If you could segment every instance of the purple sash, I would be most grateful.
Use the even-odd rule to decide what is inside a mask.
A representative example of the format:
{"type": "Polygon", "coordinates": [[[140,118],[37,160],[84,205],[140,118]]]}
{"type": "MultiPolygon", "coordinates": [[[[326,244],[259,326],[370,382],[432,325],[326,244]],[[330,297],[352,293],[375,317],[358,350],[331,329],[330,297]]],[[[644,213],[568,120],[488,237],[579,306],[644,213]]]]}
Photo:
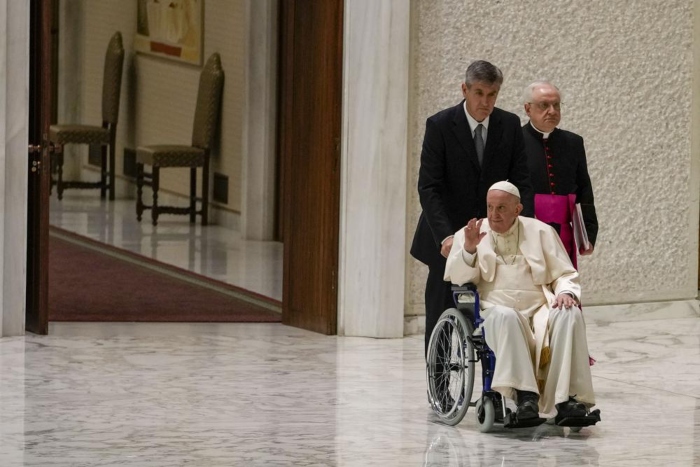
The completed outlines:
{"type": "Polygon", "coordinates": [[[575,209],[576,194],[563,195],[535,194],[535,217],[539,220],[546,223],[555,223],[560,225],[559,235],[569,256],[575,268],[577,269],[577,254],[572,225],[573,214],[575,209]]]}

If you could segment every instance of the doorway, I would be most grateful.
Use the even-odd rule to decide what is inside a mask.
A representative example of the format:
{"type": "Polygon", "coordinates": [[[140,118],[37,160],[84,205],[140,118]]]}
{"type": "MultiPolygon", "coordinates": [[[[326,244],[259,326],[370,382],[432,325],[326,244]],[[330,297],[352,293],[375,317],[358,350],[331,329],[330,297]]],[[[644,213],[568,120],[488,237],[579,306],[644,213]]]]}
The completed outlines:
{"type": "MultiPolygon", "coordinates": [[[[316,149],[316,164],[310,165],[304,145],[314,136],[309,133],[288,133],[283,144],[293,151],[285,153],[282,148],[282,188],[297,190],[288,197],[286,191],[282,198],[290,201],[285,205],[282,217],[285,242],[284,267],[272,264],[271,269],[283,273],[283,280],[272,281],[284,296],[283,319],[289,324],[329,334],[336,333],[337,289],[338,183],[338,157],[339,125],[331,124],[332,131],[324,133],[323,144],[316,149]],[[325,201],[323,213],[313,224],[300,223],[301,213],[320,212],[312,201],[317,193],[323,193],[325,201]],[[313,185],[288,185],[292,180],[304,180],[324,184],[315,189],[313,185]],[[305,282],[297,280],[311,270],[319,281],[305,282]],[[310,247],[307,241],[309,234],[321,240],[316,246],[310,247]],[[305,292],[310,286],[318,291],[312,301],[305,292]]],[[[320,117],[323,121],[340,122],[340,86],[342,46],[342,0],[331,2],[311,2],[307,1],[281,2],[280,22],[291,16],[297,24],[316,24],[311,33],[296,37],[292,50],[284,49],[293,56],[296,76],[303,78],[299,73],[306,66],[318,66],[325,62],[318,57],[331,58],[331,65],[324,72],[331,74],[331,82],[335,83],[332,97],[319,104],[312,93],[294,100],[290,110],[295,118],[312,116],[319,119],[318,109],[323,109],[331,119],[320,117]],[[300,39],[318,45],[326,37],[334,38],[327,46],[302,50],[300,39]],[[317,25],[315,19],[322,19],[317,25]]],[[[45,260],[39,256],[31,260],[35,267],[28,267],[27,321],[47,322],[46,308],[48,303],[41,281],[47,270],[45,260]]],[[[138,239],[113,223],[100,234],[106,241],[120,239],[126,244],[148,244],[150,255],[162,247],[162,243],[155,240],[151,231],[138,239]]],[[[48,222],[43,225],[30,223],[29,245],[31,250],[44,252],[47,248],[31,248],[48,238],[48,222]]],[[[102,216],[107,220],[115,220],[115,209],[109,207],[92,216],[102,216]]],[[[252,265],[260,262],[249,257],[242,261],[244,271],[250,270],[252,265]]],[[[195,226],[195,235],[200,235],[202,240],[212,240],[212,236],[195,226]]],[[[131,127],[135,140],[143,139],[143,129],[131,127]]],[[[199,264],[218,254],[206,249],[210,256],[200,256],[199,264]]],[[[296,86],[303,85],[303,80],[288,80],[296,86]]],[[[48,206],[48,195],[42,204],[33,196],[40,206],[48,206]]],[[[46,333],[46,327],[31,332],[46,333]]],[[[281,67],[283,73],[291,72],[289,68],[281,67]]],[[[118,4],[121,8],[124,2],[104,2],[118,4]]],[[[142,95],[135,93],[136,103],[142,95]]],[[[49,187],[47,177],[43,184],[49,187]]],[[[215,238],[210,243],[217,243],[219,239],[215,238]]],[[[91,218],[89,211],[84,217],[91,218]]],[[[140,112],[138,106],[132,111],[140,112]]],[[[48,218],[48,212],[41,213],[48,218]]],[[[84,230],[90,230],[86,223],[84,230]]]]}

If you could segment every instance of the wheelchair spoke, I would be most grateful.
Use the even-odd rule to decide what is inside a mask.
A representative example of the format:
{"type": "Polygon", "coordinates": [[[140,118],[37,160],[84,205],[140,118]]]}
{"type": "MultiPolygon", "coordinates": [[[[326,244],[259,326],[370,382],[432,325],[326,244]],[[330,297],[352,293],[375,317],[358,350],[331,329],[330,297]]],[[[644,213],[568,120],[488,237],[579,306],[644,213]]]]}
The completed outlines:
{"type": "Polygon", "coordinates": [[[470,406],[473,387],[474,349],[470,339],[472,327],[457,309],[446,310],[440,318],[431,337],[428,350],[426,371],[427,377],[429,398],[435,412],[441,420],[448,424],[453,425],[459,423],[470,406]]]}

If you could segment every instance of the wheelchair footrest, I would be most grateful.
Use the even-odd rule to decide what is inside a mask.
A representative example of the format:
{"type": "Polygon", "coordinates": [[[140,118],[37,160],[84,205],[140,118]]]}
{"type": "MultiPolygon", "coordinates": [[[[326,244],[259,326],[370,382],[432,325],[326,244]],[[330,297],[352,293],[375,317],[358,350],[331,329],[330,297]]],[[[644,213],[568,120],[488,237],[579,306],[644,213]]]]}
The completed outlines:
{"type": "Polygon", "coordinates": [[[523,428],[539,426],[547,420],[539,417],[537,418],[532,418],[519,420],[517,417],[515,412],[509,412],[504,419],[504,428],[523,428]]]}
{"type": "Polygon", "coordinates": [[[560,426],[571,427],[584,427],[594,425],[601,420],[600,415],[600,410],[595,410],[584,416],[571,417],[567,417],[557,420],[556,421],[556,425],[560,426]]]}

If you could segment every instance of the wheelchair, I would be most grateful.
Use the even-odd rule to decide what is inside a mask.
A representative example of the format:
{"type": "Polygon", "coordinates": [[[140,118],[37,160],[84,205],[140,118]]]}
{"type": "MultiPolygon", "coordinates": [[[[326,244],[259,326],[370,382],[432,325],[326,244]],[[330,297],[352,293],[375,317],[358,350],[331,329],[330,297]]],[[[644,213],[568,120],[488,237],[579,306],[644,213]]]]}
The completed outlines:
{"type": "MultiPolygon", "coordinates": [[[[478,430],[484,433],[492,430],[496,422],[502,423],[505,428],[520,428],[538,426],[546,421],[542,418],[518,420],[514,411],[507,407],[505,399],[491,387],[496,361],[495,355],[486,343],[482,317],[480,316],[479,297],[475,284],[468,284],[461,286],[452,286],[453,296],[456,307],[448,309],[442,313],[430,337],[426,361],[426,373],[429,402],[434,412],[442,423],[454,426],[461,422],[470,407],[475,407],[478,430]],[[476,401],[471,402],[478,363],[482,366],[482,394],[476,401]]],[[[560,426],[568,426],[575,432],[600,420],[599,411],[595,410],[584,417],[568,419],[566,424],[560,422],[560,426]]]]}

